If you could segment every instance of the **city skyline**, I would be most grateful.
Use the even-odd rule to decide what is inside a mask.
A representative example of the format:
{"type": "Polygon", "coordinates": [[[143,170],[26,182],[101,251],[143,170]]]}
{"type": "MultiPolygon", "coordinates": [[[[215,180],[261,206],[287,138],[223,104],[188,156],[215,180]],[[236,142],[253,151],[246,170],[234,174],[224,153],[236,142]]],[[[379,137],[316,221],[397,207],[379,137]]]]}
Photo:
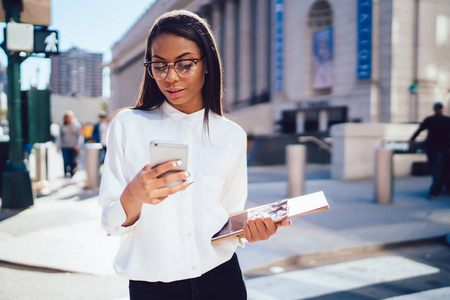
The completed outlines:
{"type": "MultiPolygon", "coordinates": [[[[52,1],[51,14],[52,12],[52,25],[48,29],[59,30],[60,45],[60,51],[64,52],[75,46],[84,51],[103,54],[103,65],[108,64],[111,58],[111,47],[118,41],[152,4],[155,0],[130,0],[125,2],[118,0],[96,0],[92,1],[84,0],[78,0],[76,5],[71,1],[52,1]],[[85,9],[89,6],[90,10],[85,9]]],[[[27,90],[34,86],[40,89],[44,89],[49,86],[51,68],[50,59],[39,57],[30,57],[21,64],[21,90],[27,90]]],[[[103,96],[109,98],[109,72],[108,68],[103,68],[103,96]]],[[[0,65],[6,67],[7,63],[7,58],[4,51],[0,51],[0,65]]],[[[3,28],[7,25],[4,23],[0,23],[0,40],[3,41],[3,28]]]]}

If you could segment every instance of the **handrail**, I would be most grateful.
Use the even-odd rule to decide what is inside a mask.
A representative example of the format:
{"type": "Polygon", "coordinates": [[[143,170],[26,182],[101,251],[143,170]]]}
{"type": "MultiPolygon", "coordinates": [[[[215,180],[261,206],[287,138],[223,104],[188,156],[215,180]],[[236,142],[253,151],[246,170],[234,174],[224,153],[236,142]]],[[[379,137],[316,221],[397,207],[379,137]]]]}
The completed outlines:
{"type": "MultiPolygon", "coordinates": [[[[329,152],[330,153],[332,152],[332,148],[328,144],[314,136],[300,136],[298,139],[300,143],[311,142],[312,142],[319,146],[319,148],[321,148],[329,152]]],[[[331,142],[331,138],[325,138],[328,139],[326,140],[331,142]]]]}

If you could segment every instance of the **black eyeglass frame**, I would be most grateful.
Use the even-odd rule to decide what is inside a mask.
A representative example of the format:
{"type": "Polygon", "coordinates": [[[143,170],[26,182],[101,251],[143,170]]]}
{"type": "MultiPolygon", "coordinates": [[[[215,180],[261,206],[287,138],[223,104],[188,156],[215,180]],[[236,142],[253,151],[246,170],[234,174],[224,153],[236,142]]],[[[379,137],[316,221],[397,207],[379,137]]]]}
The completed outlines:
{"type": "Polygon", "coordinates": [[[166,74],[164,78],[158,79],[155,78],[151,71],[151,65],[155,63],[163,63],[166,65],[167,71],[170,65],[174,65],[174,69],[178,76],[182,77],[183,78],[188,78],[192,77],[195,73],[188,77],[183,76],[180,74],[178,72],[175,67],[175,64],[182,61],[190,61],[194,63],[196,67],[200,61],[204,59],[204,56],[203,56],[197,59],[181,59],[176,61],[172,63],[163,62],[161,61],[157,61],[153,62],[147,59],[145,60],[143,64],[147,71],[150,77],[156,80],[162,80],[166,78],[168,73],[168,71],[166,74]]]}

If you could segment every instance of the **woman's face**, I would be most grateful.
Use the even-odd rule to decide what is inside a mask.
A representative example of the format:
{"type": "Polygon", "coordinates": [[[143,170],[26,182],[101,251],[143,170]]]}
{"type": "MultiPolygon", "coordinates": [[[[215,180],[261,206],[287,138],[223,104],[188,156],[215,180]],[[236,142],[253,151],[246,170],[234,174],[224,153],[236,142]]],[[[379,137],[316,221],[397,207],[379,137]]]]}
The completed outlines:
{"type": "MultiPolygon", "coordinates": [[[[205,65],[202,60],[197,63],[197,69],[194,75],[189,78],[184,78],[179,76],[172,65],[171,65],[165,78],[161,80],[156,80],[157,85],[166,98],[170,105],[183,112],[189,114],[203,109],[202,89],[205,78],[205,65]]],[[[156,61],[160,62],[173,63],[182,59],[201,59],[201,51],[195,42],[185,38],[171,34],[162,34],[154,39],[151,45],[151,51],[152,55],[151,59],[152,63],[156,61]]]]}
{"type": "Polygon", "coordinates": [[[64,117],[64,123],[69,124],[72,122],[72,116],[69,114],[65,114],[64,117]]]}

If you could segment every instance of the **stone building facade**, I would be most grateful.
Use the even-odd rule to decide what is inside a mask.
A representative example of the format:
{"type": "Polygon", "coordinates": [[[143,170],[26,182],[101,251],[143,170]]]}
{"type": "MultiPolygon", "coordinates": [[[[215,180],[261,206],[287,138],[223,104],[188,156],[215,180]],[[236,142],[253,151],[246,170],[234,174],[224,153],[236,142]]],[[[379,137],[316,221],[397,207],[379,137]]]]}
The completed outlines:
{"type": "Polygon", "coordinates": [[[163,12],[175,9],[185,9],[193,11],[207,19],[214,32],[222,58],[224,67],[225,107],[230,117],[242,126],[249,134],[268,135],[279,132],[303,134],[313,132],[327,132],[332,125],[343,122],[384,123],[399,123],[418,122],[431,113],[432,102],[442,101],[448,114],[450,82],[450,1],[445,0],[156,0],[135,24],[112,48],[110,110],[135,104],[144,69],[143,64],[146,38],[155,19],[163,12]]]}

